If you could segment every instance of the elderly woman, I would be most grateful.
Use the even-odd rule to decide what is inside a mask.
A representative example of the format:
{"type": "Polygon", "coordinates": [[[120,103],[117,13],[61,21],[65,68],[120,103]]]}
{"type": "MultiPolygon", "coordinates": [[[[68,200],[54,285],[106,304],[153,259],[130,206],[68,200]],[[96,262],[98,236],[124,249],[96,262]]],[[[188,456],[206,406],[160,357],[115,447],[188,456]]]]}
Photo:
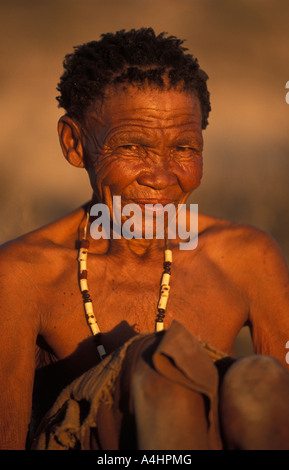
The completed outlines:
{"type": "Polygon", "coordinates": [[[174,208],[178,225],[178,211],[202,180],[203,131],[207,126],[210,106],[206,75],[177,38],[157,35],[150,28],[103,35],[101,39],[75,48],[74,53],[66,56],[57,99],[66,112],[58,124],[60,142],[65,158],[74,166],[86,169],[93,192],[92,201],[56,222],[7,244],[1,248],[2,277],[1,310],[1,376],[0,441],[2,449],[24,449],[28,438],[45,411],[57,400],[41,424],[31,446],[38,449],[289,449],[289,377],[285,360],[285,345],[289,337],[289,278],[285,263],[274,241],[259,230],[198,214],[198,245],[192,249],[181,250],[179,232],[169,238],[167,217],[162,238],[155,235],[158,210],[152,212],[152,236],[146,237],[146,210],[157,204],[174,208]],[[244,324],[250,324],[256,356],[234,360],[234,340],[244,324]],[[137,236],[128,236],[121,229],[129,220],[128,203],[140,208],[142,227],[137,236]],[[99,219],[99,207],[107,208],[109,223],[103,236],[102,223],[92,232],[92,224],[99,219]],[[117,230],[113,221],[116,199],[119,203],[120,218],[117,230]]]}

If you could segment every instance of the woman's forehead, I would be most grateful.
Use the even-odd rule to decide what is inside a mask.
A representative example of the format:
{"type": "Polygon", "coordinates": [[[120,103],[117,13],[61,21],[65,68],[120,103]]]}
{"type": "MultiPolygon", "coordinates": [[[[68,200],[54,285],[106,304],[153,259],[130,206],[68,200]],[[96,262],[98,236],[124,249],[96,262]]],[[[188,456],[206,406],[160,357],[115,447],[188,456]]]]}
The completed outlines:
{"type": "Polygon", "coordinates": [[[96,102],[87,116],[88,122],[96,124],[97,123],[102,127],[113,126],[118,123],[133,122],[145,127],[151,123],[162,122],[172,126],[180,121],[194,121],[197,125],[202,120],[200,103],[195,94],[176,89],[166,89],[162,90],[155,88],[147,87],[139,89],[135,86],[129,85],[125,89],[115,88],[108,90],[102,103],[96,102]]]}

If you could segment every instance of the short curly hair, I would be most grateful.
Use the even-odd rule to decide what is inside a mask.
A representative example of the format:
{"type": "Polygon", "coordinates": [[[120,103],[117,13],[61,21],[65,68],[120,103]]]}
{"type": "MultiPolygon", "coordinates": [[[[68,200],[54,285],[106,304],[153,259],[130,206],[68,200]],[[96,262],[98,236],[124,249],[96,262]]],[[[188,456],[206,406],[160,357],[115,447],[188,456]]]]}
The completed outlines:
{"type": "Polygon", "coordinates": [[[124,84],[133,84],[139,86],[147,85],[156,86],[160,89],[181,86],[181,90],[195,92],[200,101],[202,113],[202,129],[206,128],[208,124],[208,117],[211,109],[210,102],[210,97],[207,87],[208,76],[200,67],[197,59],[190,54],[186,53],[187,49],[182,46],[184,41],[172,36],[165,37],[166,33],[156,34],[152,28],[142,28],[137,30],[133,29],[129,31],[122,30],[115,33],[102,34],[100,41],[93,41],[74,47],[74,52],[66,55],[63,64],[64,70],[57,88],[60,94],[57,98],[59,107],[63,107],[68,114],[83,122],[86,112],[91,104],[97,99],[103,98],[106,88],[111,85],[124,84]]]}

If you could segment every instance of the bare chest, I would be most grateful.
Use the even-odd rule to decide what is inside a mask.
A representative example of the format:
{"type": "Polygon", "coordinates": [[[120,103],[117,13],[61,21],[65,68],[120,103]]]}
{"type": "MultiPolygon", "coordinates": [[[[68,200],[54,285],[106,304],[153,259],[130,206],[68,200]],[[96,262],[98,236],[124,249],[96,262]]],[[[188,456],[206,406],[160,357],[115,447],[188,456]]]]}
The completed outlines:
{"type": "MultiPolygon", "coordinates": [[[[233,284],[224,286],[220,280],[213,283],[204,284],[189,278],[176,278],[172,277],[169,297],[164,320],[164,325],[167,329],[173,320],[179,321],[194,335],[203,341],[207,341],[213,345],[226,351],[231,351],[236,335],[246,320],[246,310],[238,291],[235,290],[233,284]]],[[[99,293],[95,300],[95,311],[102,331],[108,333],[121,327],[128,332],[144,333],[154,331],[160,289],[158,284],[151,285],[144,283],[132,283],[130,285],[119,288],[110,289],[105,293],[99,293]]]]}
{"type": "MultiPolygon", "coordinates": [[[[201,270],[195,271],[191,269],[185,270],[176,266],[172,272],[170,293],[165,316],[165,328],[168,328],[173,320],[177,320],[202,341],[207,341],[213,345],[231,354],[235,338],[239,330],[245,322],[247,313],[241,296],[235,284],[225,274],[220,272],[218,276],[201,270]]],[[[118,347],[135,334],[154,331],[160,288],[160,273],[148,270],[138,275],[128,276],[115,275],[99,276],[91,274],[89,278],[89,287],[95,315],[102,333],[105,347],[108,353],[118,347]]],[[[91,334],[86,320],[81,296],[76,278],[72,275],[69,283],[61,285],[51,304],[50,320],[47,330],[47,337],[49,343],[59,358],[73,355],[75,350],[91,349],[91,334]]]]}

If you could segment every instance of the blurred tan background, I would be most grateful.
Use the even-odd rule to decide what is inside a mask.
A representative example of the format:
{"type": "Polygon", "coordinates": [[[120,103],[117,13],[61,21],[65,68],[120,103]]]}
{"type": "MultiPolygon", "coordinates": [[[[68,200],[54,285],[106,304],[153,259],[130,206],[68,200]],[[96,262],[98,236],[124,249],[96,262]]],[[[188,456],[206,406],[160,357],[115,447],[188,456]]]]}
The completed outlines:
{"type": "Polygon", "coordinates": [[[157,33],[164,31],[187,40],[186,45],[209,75],[212,109],[209,128],[205,131],[204,173],[203,184],[192,197],[192,202],[199,203],[199,211],[238,222],[252,224],[270,233],[279,243],[288,262],[289,259],[289,217],[288,213],[289,193],[288,175],[289,171],[289,147],[288,134],[289,106],[285,100],[285,86],[289,78],[289,2],[284,0],[24,0],[0,0],[1,42],[0,85],[1,103],[0,110],[1,134],[0,155],[1,163],[0,186],[0,243],[43,225],[65,214],[89,199],[91,193],[85,172],[68,165],[62,156],[56,131],[56,125],[62,111],[56,107],[56,87],[62,68],[62,61],[65,54],[72,51],[74,45],[97,39],[101,33],[115,30],[152,26],[157,33]]]}

